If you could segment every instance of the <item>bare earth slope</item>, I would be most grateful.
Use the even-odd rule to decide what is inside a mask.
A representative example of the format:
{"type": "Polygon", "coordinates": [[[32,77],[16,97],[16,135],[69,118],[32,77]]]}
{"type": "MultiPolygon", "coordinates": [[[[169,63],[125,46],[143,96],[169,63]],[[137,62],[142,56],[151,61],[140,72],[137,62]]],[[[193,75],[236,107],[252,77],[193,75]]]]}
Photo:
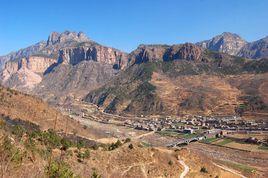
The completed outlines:
{"type": "MultiPolygon", "coordinates": [[[[259,113],[265,113],[261,116],[266,118],[267,108],[267,97],[265,93],[267,80],[267,59],[253,61],[231,56],[225,54],[203,51],[199,53],[200,50],[196,46],[187,45],[178,46],[175,53],[171,52],[166,46],[159,46],[171,54],[167,59],[165,54],[159,59],[140,54],[147,50],[138,49],[138,55],[134,59],[133,65],[126,70],[121,72],[112,80],[102,87],[91,92],[86,96],[85,101],[91,102],[103,107],[104,111],[112,113],[152,114],[158,114],[171,115],[191,113],[193,114],[218,115],[234,114],[259,113]],[[241,109],[242,105],[246,107],[241,109]]],[[[175,50],[173,46],[170,50],[175,50]]],[[[159,48],[158,45],[153,47],[159,48]]]]}
{"type": "Polygon", "coordinates": [[[87,129],[83,128],[82,125],[66,116],[63,116],[60,112],[55,109],[51,107],[40,99],[27,95],[26,95],[14,90],[7,89],[0,87],[0,114],[2,117],[6,117],[12,120],[18,120],[27,121],[35,124],[39,126],[41,130],[54,129],[64,131],[71,134],[74,132],[83,137],[89,138],[93,137],[87,129]]]}

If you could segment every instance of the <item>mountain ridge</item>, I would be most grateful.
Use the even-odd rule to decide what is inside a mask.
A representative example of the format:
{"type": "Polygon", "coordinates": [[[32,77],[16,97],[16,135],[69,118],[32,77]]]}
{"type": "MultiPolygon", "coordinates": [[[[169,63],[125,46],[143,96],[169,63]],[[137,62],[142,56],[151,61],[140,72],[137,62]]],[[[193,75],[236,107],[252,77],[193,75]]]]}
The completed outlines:
{"type": "MultiPolygon", "coordinates": [[[[228,54],[226,51],[221,52],[204,48],[198,44],[188,43],[173,45],[152,44],[148,45],[141,44],[129,54],[116,49],[100,45],[87,37],[82,33],[78,33],[66,31],[61,34],[52,32],[46,43],[47,47],[29,56],[6,62],[5,67],[0,73],[1,84],[7,87],[11,87],[40,97],[54,104],[64,104],[76,99],[81,99],[102,106],[106,112],[119,113],[123,112],[134,113],[140,113],[177,114],[190,111],[194,113],[201,113],[205,114],[218,112],[234,114],[241,103],[246,102],[244,98],[250,98],[261,106],[266,108],[267,102],[264,93],[257,90],[266,91],[257,84],[255,89],[252,83],[256,76],[256,82],[266,81],[264,76],[267,71],[267,59],[258,59],[254,60],[228,54]],[[245,77],[251,77],[247,86],[236,86],[231,80],[232,75],[241,80],[245,77]],[[215,106],[222,108],[223,102],[228,103],[227,111],[213,108],[215,106]],[[247,89],[256,90],[257,96],[252,96],[247,89]],[[215,100],[216,95],[221,98],[222,102],[215,100]],[[221,92],[229,93],[231,98],[221,92]],[[204,79],[204,74],[209,80],[204,79]]],[[[238,35],[230,33],[225,33],[216,39],[223,43],[231,41],[222,40],[222,36],[241,41],[238,35]]],[[[218,48],[218,50],[230,49],[227,43],[226,48],[218,48]]]]}

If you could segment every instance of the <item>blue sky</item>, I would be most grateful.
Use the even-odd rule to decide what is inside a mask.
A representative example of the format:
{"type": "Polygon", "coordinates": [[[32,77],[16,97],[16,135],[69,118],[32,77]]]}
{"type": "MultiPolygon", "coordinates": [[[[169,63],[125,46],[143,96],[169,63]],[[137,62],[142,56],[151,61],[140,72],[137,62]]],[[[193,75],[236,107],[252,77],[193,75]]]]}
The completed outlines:
{"type": "Polygon", "coordinates": [[[0,55],[28,46],[42,40],[46,40],[50,32],[55,31],[62,32],[66,30],[77,31],[83,31],[92,39],[102,44],[114,47],[128,52],[134,49],[140,44],[148,44],[157,43],[174,44],[186,42],[195,42],[210,38],[225,31],[237,33],[247,40],[252,41],[259,39],[268,35],[268,14],[267,10],[268,4],[268,0],[42,0],[0,0],[0,55]]]}

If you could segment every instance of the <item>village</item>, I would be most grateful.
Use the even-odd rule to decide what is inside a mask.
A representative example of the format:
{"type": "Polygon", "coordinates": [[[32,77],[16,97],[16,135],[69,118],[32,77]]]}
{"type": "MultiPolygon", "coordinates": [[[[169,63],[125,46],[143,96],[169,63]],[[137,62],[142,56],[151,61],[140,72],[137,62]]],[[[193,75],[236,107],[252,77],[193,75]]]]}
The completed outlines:
{"type": "MultiPolygon", "coordinates": [[[[204,116],[190,116],[188,115],[184,117],[179,119],[172,119],[171,117],[161,118],[152,118],[137,120],[126,120],[124,123],[125,126],[140,130],[153,131],[160,134],[168,136],[176,136],[179,140],[169,144],[166,146],[178,146],[182,144],[187,144],[191,142],[196,141],[203,140],[208,138],[223,137],[228,137],[228,134],[241,133],[262,133],[268,131],[267,123],[260,121],[246,121],[239,117],[235,116],[208,117],[204,116]],[[184,135],[181,137],[179,136],[184,135]]],[[[255,138],[250,138],[252,142],[260,142],[255,138]]]]}
{"type": "MultiPolygon", "coordinates": [[[[146,116],[142,115],[136,116],[125,116],[106,113],[101,110],[96,106],[83,103],[77,104],[64,109],[69,113],[69,116],[75,115],[86,120],[90,120],[101,124],[117,128],[122,127],[133,129],[145,133],[154,133],[156,139],[159,136],[167,138],[166,142],[161,142],[162,146],[173,147],[181,146],[196,141],[217,144],[214,141],[233,141],[241,143],[245,143],[256,144],[260,146],[267,145],[268,123],[260,119],[258,120],[245,120],[245,119],[235,115],[223,116],[208,116],[194,115],[172,116],[146,116]],[[244,138],[236,138],[237,135],[244,138]],[[167,141],[169,137],[170,141],[167,141]]],[[[104,131],[104,134],[112,134],[111,132],[104,131]]],[[[117,135],[119,133],[113,133],[113,136],[117,135]]],[[[143,141],[147,140],[143,137],[143,141]]]]}
{"type": "Polygon", "coordinates": [[[154,131],[161,131],[167,129],[173,129],[179,131],[179,132],[192,133],[200,129],[209,131],[210,130],[218,130],[241,131],[268,131],[268,126],[267,128],[268,123],[261,121],[246,121],[237,116],[205,117],[207,116],[187,116],[177,119],[172,119],[171,117],[161,118],[149,118],[137,120],[126,120],[123,125],[130,127],[141,130],[154,131]]]}

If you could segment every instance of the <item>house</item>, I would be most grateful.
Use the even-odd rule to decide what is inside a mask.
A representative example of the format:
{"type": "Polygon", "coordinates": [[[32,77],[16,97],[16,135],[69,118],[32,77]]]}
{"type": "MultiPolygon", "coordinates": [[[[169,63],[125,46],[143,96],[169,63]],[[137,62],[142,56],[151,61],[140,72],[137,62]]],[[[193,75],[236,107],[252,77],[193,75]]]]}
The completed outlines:
{"type": "Polygon", "coordinates": [[[191,134],[194,133],[194,130],[190,128],[187,128],[183,130],[183,133],[187,134],[191,134]]]}

